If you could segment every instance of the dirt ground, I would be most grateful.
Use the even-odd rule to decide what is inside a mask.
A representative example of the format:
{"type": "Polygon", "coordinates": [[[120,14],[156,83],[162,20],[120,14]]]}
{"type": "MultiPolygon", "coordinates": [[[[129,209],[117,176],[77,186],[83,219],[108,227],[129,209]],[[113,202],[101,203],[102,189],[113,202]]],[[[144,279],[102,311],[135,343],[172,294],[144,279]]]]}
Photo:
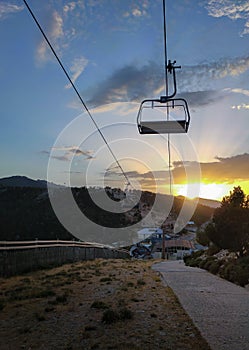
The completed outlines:
{"type": "Polygon", "coordinates": [[[77,263],[0,280],[0,350],[37,349],[52,350],[63,349],[67,350],[76,349],[126,349],[133,350],[147,349],[151,350],[166,349],[188,349],[209,350],[208,345],[181,306],[171,289],[163,285],[159,274],[151,269],[152,261],[120,260],[99,260],[77,263]]]}

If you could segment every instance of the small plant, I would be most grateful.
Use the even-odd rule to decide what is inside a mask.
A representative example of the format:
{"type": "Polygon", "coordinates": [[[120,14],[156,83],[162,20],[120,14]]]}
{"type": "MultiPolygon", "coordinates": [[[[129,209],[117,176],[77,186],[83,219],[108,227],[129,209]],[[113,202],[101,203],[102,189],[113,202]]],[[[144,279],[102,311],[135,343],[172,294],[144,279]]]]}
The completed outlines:
{"type": "Polygon", "coordinates": [[[124,308],[120,310],[119,315],[120,320],[132,319],[133,317],[133,313],[130,309],[126,308],[124,308]]]}
{"type": "Polygon", "coordinates": [[[55,308],[53,307],[49,307],[49,306],[45,308],[44,311],[47,312],[51,312],[55,310],[55,308]]]}
{"type": "Polygon", "coordinates": [[[146,284],[146,282],[142,279],[138,279],[137,281],[137,285],[141,286],[146,284]]]}
{"type": "Polygon", "coordinates": [[[130,299],[132,300],[131,301],[135,302],[139,302],[140,300],[134,297],[130,299]]]}
{"type": "Polygon", "coordinates": [[[133,287],[134,285],[134,283],[132,282],[128,282],[127,285],[129,287],[133,287]]]}
{"type": "Polygon", "coordinates": [[[57,304],[58,303],[66,303],[67,301],[67,296],[68,298],[67,294],[63,293],[65,294],[57,296],[55,300],[57,304]]]}
{"type": "Polygon", "coordinates": [[[102,301],[95,301],[91,304],[91,308],[100,309],[108,309],[109,307],[107,304],[102,301]]]}
{"type": "Polygon", "coordinates": [[[40,298],[45,298],[51,296],[55,296],[56,293],[53,290],[49,289],[45,289],[47,290],[42,290],[38,292],[37,293],[35,297],[40,298]]]}
{"type": "Polygon", "coordinates": [[[88,325],[86,326],[85,327],[85,331],[93,331],[97,329],[97,327],[92,325],[88,325]]]}
{"type": "Polygon", "coordinates": [[[111,324],[121,320],[123,321],[128,319],[132,319],[133,317],[133,313],[132,311],[125,307],[118,311],[111,309],[106,310],[103,314],[102,318],[102,322],[107,324],[111,324]]]}
{"type": "Polygon", "coordinates": [[[112,278],[108,277],[104,277],[100,279],[100,282],[108,282],[112,281],[112,278]]]}
{"type": "Polygon", "coordinates": [[[38,321],[44,321],[45,319],[45,318],[44,314],[40,313],[36,312],[38,313],[35,313],[35,316],[38,321]]]}
{"type": "Polygon", "coordinates": [[[209,272],[211,272],[213,274],[217,274],[219,270],[220,266],[220,265],[219,261],[214,261],[210,264],[209,268],[209,272]]]}
{"type": "Polygon", "coordinates": [[[107,310],[103,313],[102,320],[103,323],[110,324],[117,322],[119,319],[119,313],[116,311],[112,309],[109,309],[107,310]]]}
{"type": "Polygon", "coordinates": [[[0,301],[0,311],[3,310],[3,309],[5,306],[4,302],[0,301]]]}

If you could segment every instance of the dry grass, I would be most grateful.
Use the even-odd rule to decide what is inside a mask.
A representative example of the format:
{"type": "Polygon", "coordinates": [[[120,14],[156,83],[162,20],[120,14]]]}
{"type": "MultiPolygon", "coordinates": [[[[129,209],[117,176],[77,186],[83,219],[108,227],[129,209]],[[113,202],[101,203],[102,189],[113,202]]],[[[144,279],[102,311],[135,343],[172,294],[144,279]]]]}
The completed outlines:
{"type": "Polygon", "coordinates": [[[152,262],[119,260],[104,260],[100,259],[37,272],[7,279],[1,279],[0,302],[0,349],[16,350],[21,349],[78,349],[125,349],[129,350],[152,349],[190,349],[207,350],[209,347],[182,308],[171,289],[163,285],[158,274],[150,268],[152,262]]]}

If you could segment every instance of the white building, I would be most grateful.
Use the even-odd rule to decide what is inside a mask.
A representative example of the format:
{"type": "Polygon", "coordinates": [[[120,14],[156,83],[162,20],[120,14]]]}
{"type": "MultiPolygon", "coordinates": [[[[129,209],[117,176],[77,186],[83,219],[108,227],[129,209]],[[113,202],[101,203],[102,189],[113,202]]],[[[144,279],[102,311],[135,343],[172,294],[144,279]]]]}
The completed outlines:
{"type": "Polygon", "coordinates": [[[163,234],[163,230],[160,228],[144,228],[142,229],[137,232],[139,241],[145,240],[147,238],[151,237],[153,235],[161,235],[163,234]]]}

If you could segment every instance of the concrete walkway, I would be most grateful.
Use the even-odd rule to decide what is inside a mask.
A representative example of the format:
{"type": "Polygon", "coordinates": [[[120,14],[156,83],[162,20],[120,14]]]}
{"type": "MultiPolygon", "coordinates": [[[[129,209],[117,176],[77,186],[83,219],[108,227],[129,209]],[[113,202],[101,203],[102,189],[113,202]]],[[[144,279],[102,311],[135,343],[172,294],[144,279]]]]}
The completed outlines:
{"type": "Polygon", "coordinates": [[[245,289],[220,278],[204,270],[185,266],[184,261],[166,261],[153,265],[153,269],[161,273],[164,283],[173,289],[183,307],[191,318],[213,350],[249,350],[249,291],[245,289]]]}

